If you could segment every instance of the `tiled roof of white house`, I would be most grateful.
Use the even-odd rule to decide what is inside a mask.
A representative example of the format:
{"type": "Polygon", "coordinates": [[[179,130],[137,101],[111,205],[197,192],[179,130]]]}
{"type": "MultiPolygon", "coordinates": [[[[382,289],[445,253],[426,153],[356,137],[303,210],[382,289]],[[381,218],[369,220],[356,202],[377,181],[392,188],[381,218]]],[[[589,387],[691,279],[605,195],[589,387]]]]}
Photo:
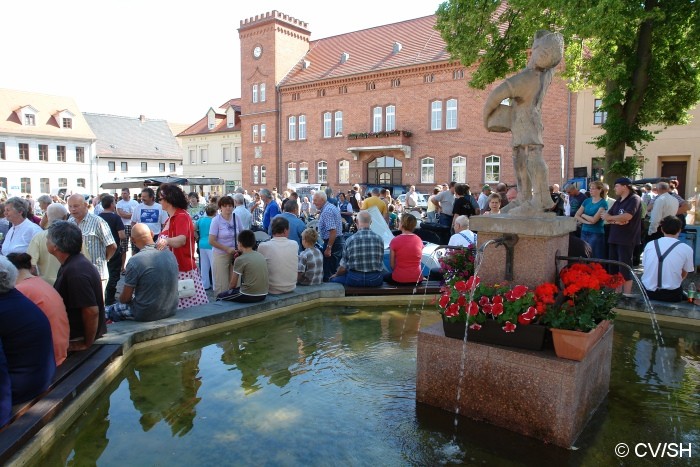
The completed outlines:
{"type": "Polygon", "coordinates": [[[163,120],[148,119],[144,117],[137,118],[89,113],[83,113],[85,118],[97,137],[97,145],[96,154],[98,158],[139,159],[153,159],[182,160],[181,152],[177,142],[167,122],[163,120]]]}

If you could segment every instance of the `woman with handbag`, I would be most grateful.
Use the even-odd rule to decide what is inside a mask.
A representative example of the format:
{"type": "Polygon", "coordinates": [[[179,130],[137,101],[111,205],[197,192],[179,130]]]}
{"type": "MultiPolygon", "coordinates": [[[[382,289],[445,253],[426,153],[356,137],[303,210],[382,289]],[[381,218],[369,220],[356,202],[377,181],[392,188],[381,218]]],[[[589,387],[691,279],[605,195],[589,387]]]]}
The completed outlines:
{"type": "Polygon", "coordinates": [[[224,196],[217,202],[220,212],[211,222],[209,233],[209,242],[213,250],[213,273],[214,290],[217,295],[228,290],[231,279],[231,273],[233,261],[238,254],[237,247],[237,237],[240,232],[244,230],[240,219],[237,219],[234,213],[234,200],[229,196],[224,196]]]}
{"type": "Polygon", "coordinates": [[[157,191],[157,198],[164,210],[170,215],[165,223],[156,243],[156,247],[159,251],[169,247],[177,259],[178,267],[179,290],[183,288],[180,285],[186,286],[184,292],[180,291],[180,297],[178,301],[178,309],[185,308],[209,302],[197,268],[194,253],[195,249],[194,228],[192,220],[187,210],[188,202],[186,195],[176,184],[161,184],[157,191]]]}

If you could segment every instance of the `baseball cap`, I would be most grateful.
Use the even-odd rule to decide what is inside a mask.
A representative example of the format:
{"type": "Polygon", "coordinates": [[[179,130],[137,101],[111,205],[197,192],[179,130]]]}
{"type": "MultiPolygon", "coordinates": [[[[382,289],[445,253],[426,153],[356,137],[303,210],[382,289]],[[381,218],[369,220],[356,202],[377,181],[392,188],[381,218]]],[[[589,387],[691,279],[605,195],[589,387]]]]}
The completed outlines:
{"type": "Polygon", "coordinates": [[[629,186],[633,184],[631,179],[627,177],[621,177],[615,180],[615,184],[625,185],[629,186]]]}
{"type": "Polygon", "coordinates": [[[482,187],[482,191],[485,190],[491,190],[491,189],[490,185],[485,185],[482,187]]]}

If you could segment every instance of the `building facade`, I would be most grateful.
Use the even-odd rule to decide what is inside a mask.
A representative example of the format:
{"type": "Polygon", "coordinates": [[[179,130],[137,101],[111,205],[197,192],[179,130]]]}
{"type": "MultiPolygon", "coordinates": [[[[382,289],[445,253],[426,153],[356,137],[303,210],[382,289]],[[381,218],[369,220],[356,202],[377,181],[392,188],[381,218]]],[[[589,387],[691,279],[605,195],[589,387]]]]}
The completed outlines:
{"type": "Polygon", "coordinates": [[[183,166],[183,175],[187,177],[219,177],[226,182],[223,186],[203,186],[204,194],[213,194],[232,193],[237,186],[242,186],[242,166],[240,106],[240,99],[231,99],[218,108],[210,108],[204,117],[177,135],[178,140],[182,148],[183,166]]]}
{"type": "MultiPolygon", "coordinates": [[[[434,29],[435,15],[312,41],[307,23],[275,11],[241,21],[239,31],[241,54],[241,138],[243,167],[242,180],[246,187],[284,186],[295,183],[318,183],[347,191],[354,183],[386,185],[416,185],[420,191],[428,192],[435,184],[453,180],[478,185],[497,182],[516,183],[511,158],[510,134],[486,132],[481,110],[491,88],[481,91],[467,85],[471,70],[451,61],[444,42],[434,29]]],[[[555,78],[548,91],[542,111],[544,127],[544,155],[549,167],[551,184],[570,177],[574,157],[575,99],[560,78],[555,78]]]]}
{"type": "Polygon", "coordinates": [[[42,194],[56,194],[59,188],[65,188],[73,192],[93,193],[95,188],[93,177],[95,170],[95,136],[72,98],[4,89],[0,89],[0,172],[0,185],[10,195],[30,195],[35,198],[42,194]]]}
{"type": "MultiPolygon", "coordinates": [[[[679,194],[687,198],[695,196],[700,188],[700,108],[690,110],[691,120],[688,125],[667,127],[651,127],[650,131],[659,131],[654,140],[646,145],[640,154],[644,161],[643,169],[639,177],[650,178],[676,176],[679,182],[679,194]]],[[[601,100],[596,97],[590,89],[577,94],[577,107],[575,153],[575,167],[585,170],[588,177],[599,179],[604,176],[604,150],[597,148],[589,142],[604,132],[600,127],[607,117],[605,113],[598,110],[601,100]]],[[[627,147],[626,157],[633,156],[633,151],[627,147]]]]}
{"type": "Polygon", "coordinates": [[[85,119],[96,136],[95,161],[93,174],[96,190],[90,193],[109,191],[100,188],[103,183],[134,177],[148,177],[183,174],[181,149],[166,120],[148,119],[142,115],[138,118],[88,113],[83,113],[85,119]]]}

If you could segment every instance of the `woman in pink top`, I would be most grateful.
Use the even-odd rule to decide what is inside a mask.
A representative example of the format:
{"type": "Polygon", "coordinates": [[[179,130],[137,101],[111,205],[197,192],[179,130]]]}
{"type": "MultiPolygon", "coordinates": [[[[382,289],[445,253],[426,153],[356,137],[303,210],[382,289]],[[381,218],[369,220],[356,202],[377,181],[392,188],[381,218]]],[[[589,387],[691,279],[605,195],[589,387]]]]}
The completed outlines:
{"type": "Polygon", "coordinates": [[[69,342],[70,329],[66,309],[62,298],[56,290],[44,280],[37,276],[33,276],[30,271],[31,267],[31,255],[24,253],[11,253],[6,258],[17,268],[18,272],[15,288],[37,305],[47,317],[50,322],[56,366],[60,365],[66,358],[69,342]]]}
{"type": "Polygon", "coordinates": [[[384,280],[389,283],[401,285],[415,285],[423,280],[421,265],[423,243],[421,239],[413,233],[417,224],[417,219],[411,214],[403,213],[400,226],[401,234],[393,238],[389,245],[390,251],[390,265],[393,271],[392,273],[385,276],[384,280]]]}

